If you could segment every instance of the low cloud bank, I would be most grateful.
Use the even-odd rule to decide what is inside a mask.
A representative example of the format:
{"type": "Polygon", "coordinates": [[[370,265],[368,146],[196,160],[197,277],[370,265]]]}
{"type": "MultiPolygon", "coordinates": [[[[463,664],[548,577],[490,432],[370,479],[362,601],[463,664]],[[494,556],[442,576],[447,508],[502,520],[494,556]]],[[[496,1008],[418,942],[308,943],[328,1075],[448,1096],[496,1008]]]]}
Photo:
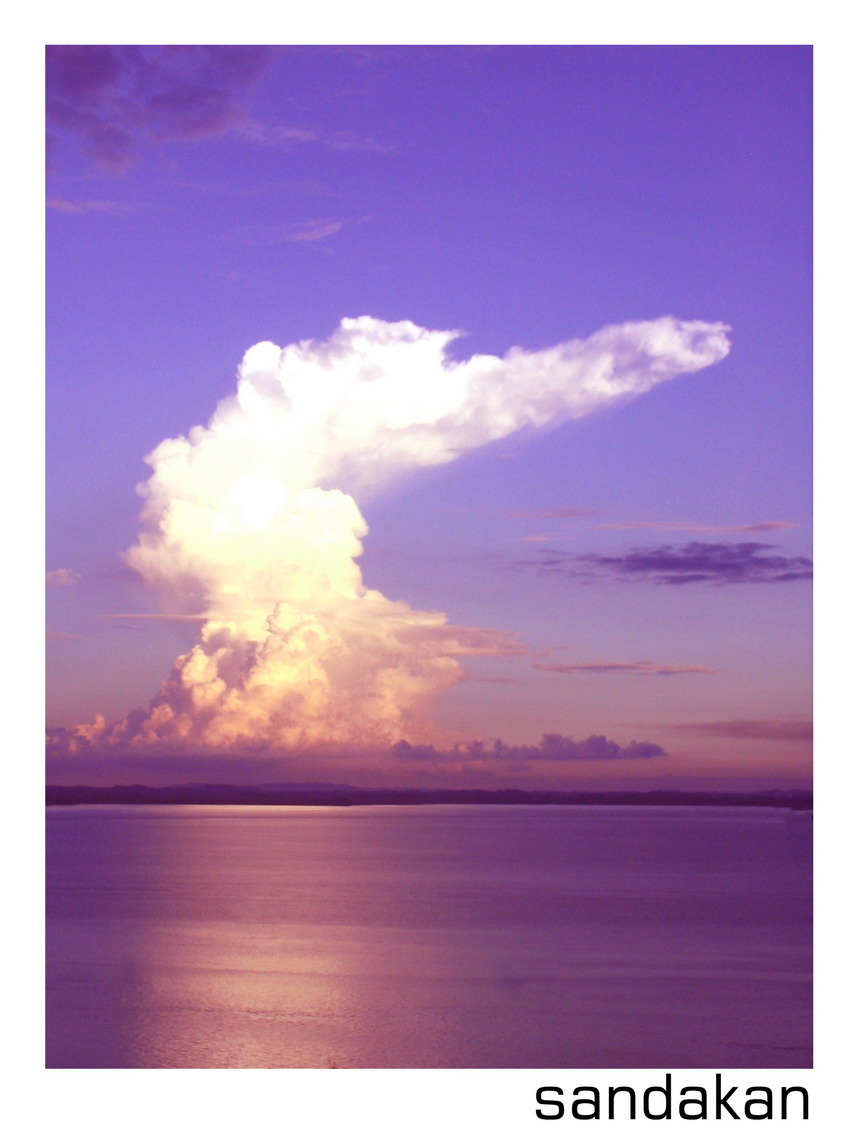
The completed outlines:
{"type": "Polygon", "coordinates": [[[632,741],[624,747],[605,737],[595,734],[581,741],[555,733],[545,733],[538,745],[509,745],[498,739],[490,743],[478,740],[446,750],[438,750],[432,745],[413,745],[403,740],[394,745],[393,752],[396,758],[454,763],[471,762],[517,762],[528,761],[559,762],[628,759],[645,759],[664,756],[668,753],[660,746],[651,742],[632,741]]]}
{"type": "MultiPolygon", "coordinates": [[[[442,764],[450,768],[476,766],[486,769],[509,764],[648,759],[667,756],[667,751],[658,744],[647,741],[633,741],[623,746],[601,735],[592,735],[582,741],[555,733],[545,733],[537,746],[508,744],[499,739],[491,741],[477,740],[444,747],[401,740],[386,748],[372,748],[333,746],[294,750],[291,754],[300,760],[303,756],[332,767],[338,764],[343,774],[352,763],[382,771],[398,762],[442,764]]],[[[188,774],[193,775],[196,769],[218,767],[235,776],[236,765],[269,766],[282,772],[284,767],[284,751],[274,746],[235,747],[213,755],[212,749],[187,747],[178,752],[168,746],[149,746],[142,763],[140,745],[99,741],[98,737],[83,743],[81,729],[52,728],[48,732],[48,760],[56,765],[72,762],[89,769],[100,764],[115,767],[117,755],[127,762],[140,761],[141,772],[152,769],[156,764],[183,765],[188,774]]]]}

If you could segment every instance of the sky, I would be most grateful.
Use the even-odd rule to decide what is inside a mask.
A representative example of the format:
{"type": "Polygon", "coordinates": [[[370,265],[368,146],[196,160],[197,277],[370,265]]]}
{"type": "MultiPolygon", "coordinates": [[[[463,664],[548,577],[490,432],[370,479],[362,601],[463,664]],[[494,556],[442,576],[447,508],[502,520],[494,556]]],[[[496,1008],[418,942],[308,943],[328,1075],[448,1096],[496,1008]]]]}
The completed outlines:
{"type": "Polygon", "coordinates": [[[388,784],[747,789],[809,785],[810,764],[811,49],[803,47],[60,47],[48,49],[47,306],[47,699],[51,779],[184,780],[201,776],[388,784]]]}

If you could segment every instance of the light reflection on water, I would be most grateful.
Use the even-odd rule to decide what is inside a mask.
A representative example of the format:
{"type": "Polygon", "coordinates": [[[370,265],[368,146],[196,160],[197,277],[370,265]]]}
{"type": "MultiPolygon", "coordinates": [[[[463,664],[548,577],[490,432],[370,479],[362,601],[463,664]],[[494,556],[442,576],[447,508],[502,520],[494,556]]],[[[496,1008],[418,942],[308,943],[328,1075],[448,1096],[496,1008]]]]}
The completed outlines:
{"type": "Polygon", "coordinates": [[[48,1065],[75,1067],[769,1067],[810,1065],[810,822],[789,820],[781,811],[677,808],[527,807],[92,807],[48,809],[48,1065]]]}

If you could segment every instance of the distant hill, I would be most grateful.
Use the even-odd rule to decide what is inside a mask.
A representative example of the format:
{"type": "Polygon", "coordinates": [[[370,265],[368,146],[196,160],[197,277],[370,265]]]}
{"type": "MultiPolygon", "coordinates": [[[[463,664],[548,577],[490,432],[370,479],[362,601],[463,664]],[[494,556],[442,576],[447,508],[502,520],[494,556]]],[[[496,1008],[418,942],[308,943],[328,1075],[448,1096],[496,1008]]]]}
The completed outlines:
{"type": "Polygon", "coordinates": [[[107,787],[46,785],[46,804],[50,806],[85,804],[166,805],[298,805],[309,806],[482,804],[499,805],[668,805],[777,807],[805,811],[813,810],[812,792],[797,790],[773,790],[750,793],[659,790],[637,792],[615,791],[578,791],[455,789],[364,788],[327,783],[272,783],[255,786],[220,784],[188,783],[172,786],[152,787],[139,784],[107,787]]]}

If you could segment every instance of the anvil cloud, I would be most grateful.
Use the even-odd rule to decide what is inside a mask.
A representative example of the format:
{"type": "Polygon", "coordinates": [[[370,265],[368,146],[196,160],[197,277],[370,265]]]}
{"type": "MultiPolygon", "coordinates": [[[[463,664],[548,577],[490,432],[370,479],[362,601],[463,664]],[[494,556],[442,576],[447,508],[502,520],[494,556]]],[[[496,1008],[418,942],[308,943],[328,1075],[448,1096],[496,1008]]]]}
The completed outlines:
{"type": "Polygon", "coordinates": [[[504,357],[481,355],[456,363],[446,352],[456,333],[365,317],[343,320],[329,339],[280,347],[265,341],[248,350],[239,369],[237,391],[219,404],[208,425],[161,443],[147,458],[153,474],[143,487],[143,532],[125,561],[160,593],[165,613],[201,618],[200,639],[181,657],[149,707],[109,727],[102,718],[75,729],[71,748],[119,744],[139,748],[296,750],[388,747],[399,741],[426,743],[435,738],[428,713],[433,701],[463,675],[458,657],[520,653],[522,647],[502,632],[449,625],[443,613],[420,611],[364,586],[357,561],[368,530],[357,501],[417,468],[440,465],[523,428],[562,422],[643,393],[661,382],[712,365],[729,351],[725,325],[667,319],[604,328],[586,340],[572,340],[534,353],[513,347],[504,357]]]}

